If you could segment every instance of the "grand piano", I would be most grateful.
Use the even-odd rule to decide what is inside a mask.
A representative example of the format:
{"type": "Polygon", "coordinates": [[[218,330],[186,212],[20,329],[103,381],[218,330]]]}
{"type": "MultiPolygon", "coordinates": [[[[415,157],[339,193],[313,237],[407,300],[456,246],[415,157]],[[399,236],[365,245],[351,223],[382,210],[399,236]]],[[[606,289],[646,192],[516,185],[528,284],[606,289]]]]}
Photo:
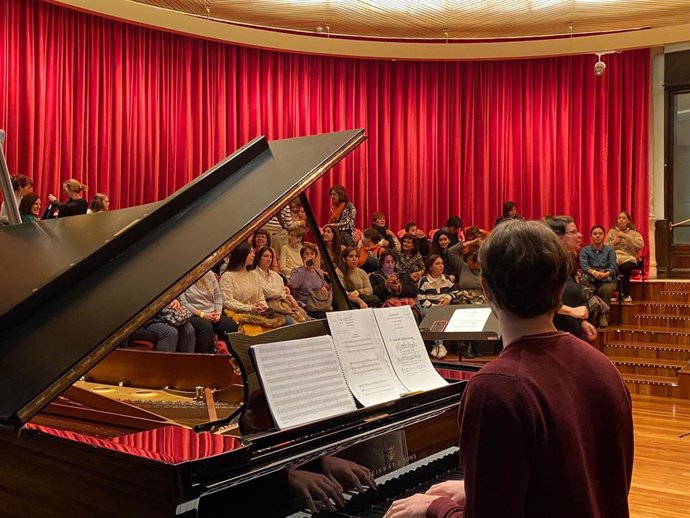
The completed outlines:
{"type": "MultiPolygon", "coordinates": [[[[15,517],[87,516],[92,517],[309,516],[304,502],[289,485],[289,474],[300,470],[318,472],[325,458],[338,457],[366,465],[378,478],[378,491],[347,492],[348,505],[334,512],[323,509],[316,516],[381,516],[389,500],[442,477],[458,478],[456,411],[469,372],[448,367],[445,375],[456,380],[443,388],[281,431],[269,419],[246,421],[249,409],[261,416],[249,380],[251,368],[242,354],[248,343],[241,336],[227,338],[242,371],[226,356],[178,355],[171,364],[163,354],[117,349],[130,335],[299,194],[306,203],[304,190],[366,139],[361,129],[272,142],[259,137],[162,202],[123,210],[0,228],[0,446],[0,515],[15,517]]],[[[294,326],[298,333],[319,333],[319,323],[294,326]]],[[[307,207],[313,234],[319,233],[307,207]]],[[[270,334],[256,340],[272,341],[270,334]]]]}

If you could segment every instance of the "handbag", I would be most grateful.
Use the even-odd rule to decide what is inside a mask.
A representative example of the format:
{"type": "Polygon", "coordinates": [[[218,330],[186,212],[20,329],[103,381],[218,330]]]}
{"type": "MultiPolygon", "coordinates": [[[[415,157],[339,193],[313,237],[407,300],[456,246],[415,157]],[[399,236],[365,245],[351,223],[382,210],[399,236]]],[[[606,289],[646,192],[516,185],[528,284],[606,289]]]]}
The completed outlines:
{"type": "Polygon", "coordinates": [[[166,306],[152,319],[155,321],[164,323],[174,327],[178,327],[186,323],[192,315],[190,311],[182,305],[177,311],[170,306],[166,306]]]}
{"type": "Polygon", "coordinates": [[[309,312],[326,312],[332,310],[332,294],[331,290],[325,291],[321,289],[313,289],[308,291],[305,303],[305,309],[309,312]]]}

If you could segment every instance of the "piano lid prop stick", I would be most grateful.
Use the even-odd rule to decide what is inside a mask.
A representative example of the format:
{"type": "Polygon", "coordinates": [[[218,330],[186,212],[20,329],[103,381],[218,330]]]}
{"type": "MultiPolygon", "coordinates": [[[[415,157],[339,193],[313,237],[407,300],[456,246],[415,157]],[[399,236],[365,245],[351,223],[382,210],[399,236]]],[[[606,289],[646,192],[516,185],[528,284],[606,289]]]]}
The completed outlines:
{"type": "Polygon", "coordinates": [[[213,389],[206,387],[208,388],[204,388],[204,393],[209,419],[209,421],[217,421],[218,419],[215,403],[213,396],[213,389]]]}

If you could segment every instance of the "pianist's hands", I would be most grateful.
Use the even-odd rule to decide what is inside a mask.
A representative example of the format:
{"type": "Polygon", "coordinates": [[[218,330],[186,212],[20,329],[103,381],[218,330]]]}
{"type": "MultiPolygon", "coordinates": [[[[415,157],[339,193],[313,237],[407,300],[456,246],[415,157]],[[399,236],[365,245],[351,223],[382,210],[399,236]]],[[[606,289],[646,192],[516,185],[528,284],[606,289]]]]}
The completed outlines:
{"type": "Polygon", "coordinates": [[[345,502],[343,495],[343,488],[339,483],[322,474],[312,472],[304,470],[295,469],[288,471],[288,480],[291,487],[299,494],[303,497],[307,506],[315,514],[318,510],[315,500],[335,513],[336,509],[334,502],[344,508],[345,502]]]}
{"type": "Polygon", "coordinates": [[[384,518],[425,518],[428,509],[432,502],[439,498],[439,496],[419,493],[407,498],[395,501],[388,510],[384,516],[384,518]]]}
{"type": "Polygon", "coordinates": [[[449,497],[459,505],[464,506],[466,498],[464,484],[464,480],[449,480],[432,486],[425,494],[440,497],[449,497]]]}
{"type": "Polygon", "coordinates": [[[337,482],[344,486],[351,486],[360,492],[364,491],[363,483],[372,489],[377,489],[376,483],[369,469],[356,463],[338,457],[330,456],[325,456],[322,460],[321,465],[324,472],[332,481],[337,482]]]}

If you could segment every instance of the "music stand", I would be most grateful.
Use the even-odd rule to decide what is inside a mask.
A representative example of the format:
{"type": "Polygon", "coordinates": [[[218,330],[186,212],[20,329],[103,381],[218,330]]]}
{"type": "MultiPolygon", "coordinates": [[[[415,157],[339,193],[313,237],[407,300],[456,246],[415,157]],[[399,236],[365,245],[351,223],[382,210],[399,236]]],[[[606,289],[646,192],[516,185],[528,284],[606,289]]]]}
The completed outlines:
{"type": "Polygon", "coordinates": [[[487,304],[477,305],[466,305],[459,305],[433,306],[428,310],[419,327],[420,332],[424,340],[488,341],[496,342],[493,351],[500,351],[501,345],[500,346],[501,337],[500,330],[496,316],[491,312],[486,320],[482,329],[474,331],[448,331],[447,326],[454,314],[458,311],[460,312],[480,308],[489,308],[487,304]]]}

